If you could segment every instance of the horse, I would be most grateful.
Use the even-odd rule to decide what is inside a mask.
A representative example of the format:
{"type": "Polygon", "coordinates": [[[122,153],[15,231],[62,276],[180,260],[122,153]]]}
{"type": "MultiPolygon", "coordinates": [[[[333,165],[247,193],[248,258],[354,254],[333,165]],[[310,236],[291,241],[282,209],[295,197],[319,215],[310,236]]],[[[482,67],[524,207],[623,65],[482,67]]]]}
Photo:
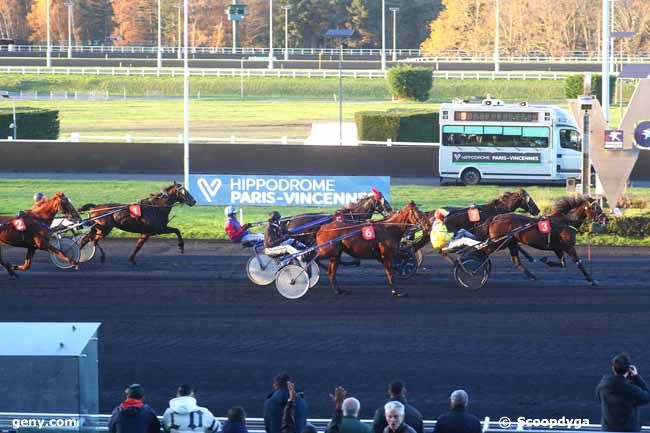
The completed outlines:
{"type": "Polygon", "coordinates": [[[106,255],[99,243],[115,228],[128,232],[141,234],[133,251],[127,260],[135,266],[135,256],[150,236],[173,233],[177,236],[179,250],[184,254],[184,243],[180,230],[167,226],[170,220],[169,216],[172,208],[176,203],[186,204],[190,207],[196,205],[196,199],[180,184],[175,182],[160,192],[138,202],[134,213],[131,205],[118,203],[88,204],[81,207],[79,211],[84,212],[89,211],[90,218],[94,220],[94,224],[88,234],[83,237],[80,243],[80,249],[91,241],[99,248],[101,255],[100,262],[105,263],[106,255]]]}
{"type": "Polygon", "coordinates": [[[415,203],[411,201],[401,210],[390,215],[385,219],[368,223],[374,230],[374,238],[366,240],[361,232],[366,229],[363,224],[353,224],[342,221],[337,221],[321,226],[316,235],[316,241],[318,245],[323,245],[317,251],[318,259],[329,259],[328,276],[332,287],[336,294],[347,294],[351,292],[339,288],[336,279],[336,272],[341,260],[341,254],[344,252],[358,259],[376,259],[383,264],[391,290],[392,295],[396,297],[405,296],[405,293],[394,287],[394,261],[398,254],[401,239],[406,231],[412,227],[420,227],[425,230],[430,230],[430,223],[425,214],[419,210],[415,203]],[[331,241],[347,234],[352,235],[338,242],[331,241]]]}
{"type": "Polygon", "coordinates": [[[296,240],[309,245],[313,244],[318,230],[323,224],[329,223],[336,219],[351,222],[362,222],[372,217],[373,213],[379,213],[385,216],[393,210],[390,204],[385,198],[381,192],[373,188],[372,193],[365,197],[338,210],[333,214],[329,216],[316,213],[306,213],[297,215],[287,220],[282,223],[285,230],[294,230],[299,229],[300,232],[297,236],[293,236],[296,240]]]}
{"type": "MultiPolygon", "coordinates": [[[[539,220],[524,215],[512,213],[499,215],[493,218],[489,224],[489,238],[493,240],[507,236],[514,231],[511,239],[507,241],[505,245],[509,249],[513,263],[532,280],[537,278],[522,263],[518,255],[518,244],[524,244],[540,250],[553,251],[560,260],[559,264],[545,259],[540,260],[550,267],[566,267],[565,254],[569,255],[580,270],[588,282],[595,286],[597,284],[585,268],[578,256],[575,248],[577,231],[587,218],[603,223],[607,221],[606,216],[597,201],[588,197],[567,197],[556,201],[551,214],[546,218],[550,224],[550,233],[544,234],[538,228],[539,220]]],[[[486,249],[487,254],[499,248],[498,241],[493,246],[486,249]]]]}
{"type": "Polygon", "coordinates": [[[49,199],[44,199],[33,206],[31,210],[22,212],[17,216],[0,216],[0,244],[27,249],[27,253],[23,265],[17,266],[4,262],[0,253],[0,263],[11,276],[17,277],[16,271],[24,271],[30,268],[36,250],[47,251],[66,261],[78,269],[78,263],[67,257],[63,252],[51,245],[48,239],[52,222],[58,213],[64,214],[66,218],[77,221],[81,219],[76,209],[63,193],[59,192],[49,199]]]}

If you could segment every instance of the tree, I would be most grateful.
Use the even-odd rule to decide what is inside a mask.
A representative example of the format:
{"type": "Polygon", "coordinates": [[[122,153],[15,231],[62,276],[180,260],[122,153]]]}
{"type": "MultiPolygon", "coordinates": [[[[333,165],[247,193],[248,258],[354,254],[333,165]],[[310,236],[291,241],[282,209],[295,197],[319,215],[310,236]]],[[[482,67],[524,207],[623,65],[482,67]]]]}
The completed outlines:
{"type": "Polygon", "coordinates": [[[29,36],[29,29],[26,18],[29,8],[29,2],[26,0],[2,0],[0,3],[0,38],[20,40],[26,40],[29,36]]]}
{"type": "Polygon", "coordinates": [[[157,45],[157,0],[139,0],[136,2],[132,0],[113,0],[112,4],[114,28],[113,33],[115,40],[115,45],[157,45]]]}

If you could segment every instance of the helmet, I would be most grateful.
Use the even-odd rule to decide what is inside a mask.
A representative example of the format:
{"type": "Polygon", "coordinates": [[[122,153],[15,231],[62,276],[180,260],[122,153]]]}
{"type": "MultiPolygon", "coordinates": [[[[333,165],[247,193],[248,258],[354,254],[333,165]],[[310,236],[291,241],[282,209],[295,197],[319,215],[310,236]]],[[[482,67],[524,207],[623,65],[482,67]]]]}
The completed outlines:
{"type": "Polygon", "coordinates": [[[42,192],[38,192],[34,194],[33,199],[35,203],[36,203],[44,199],[45,197],[45,196],[42,192]]]}
{"type": "Polygon", "coordinates": [[[281,218],[281,216],[279,212],[275,210],[269,214],[269,219],[267,219],[271,222],[276,222],[280,220],[281,218]]]}
{"type": "Polygon", "coordinates": [[[373,187],[372,189],[371,187],[371,194],[372,194],[374,199],[376,200],[380,200],[382,197],[382,193],[377,189],[373,187]]]}
{"type": "Polygon", "coordinates": [[[442,208],[440,208],[436,210],[434,215],[435,219],[440,220],[444,220],[445,217],[449,215],[449,212],[446,210],[442,208]]]}
{"type": "Polygon", "coordinates": [[[232,214],[236,214],[237,212],[237,208],[231,205],[229,205],[224,209],[224,213],[226,217],[227,217],[232,214]]]}

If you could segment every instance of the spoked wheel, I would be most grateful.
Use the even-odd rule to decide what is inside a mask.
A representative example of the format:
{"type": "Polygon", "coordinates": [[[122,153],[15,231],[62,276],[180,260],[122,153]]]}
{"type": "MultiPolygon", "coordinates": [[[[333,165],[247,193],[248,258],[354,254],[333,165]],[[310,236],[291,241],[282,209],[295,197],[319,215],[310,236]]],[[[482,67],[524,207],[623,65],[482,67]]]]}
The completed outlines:
{"type": "Polygon", "coordinates": [[[306,294],[310,287],[310,278],[307,271],[300,266],[291,264],[282,268],[277,274],[275,281],[278,292],[284,297],[288,299],[298,299],[306,294]]]}
{"type": "Polygon", "coordinates": [[[312,262],[309,268],[309,288],[311,288],[315,286],[318,282],[320,278],[320,270],[318,265],[316,262],[312,262]]]}
{"type": "Polygon", "coordinates": [[[275,279],[278,268],[276,260],[268,255],[262,254],[258,254],[249,258],[246,267],[247,275],[250,281],[257,285],[263,286],[271,284],[275,279]]]}
{"type": "Polygon", "coordinates": [[[491,263],[489,259],[485,259],[478,257],[462,258],[454,265],[454,280],[459,287],[473,291],[481,289],[487,282],[489,278],[491,269],[491,263]]]}
{"type": "MultiPolygon", "coordinates": [[[[95,257],[96,251],[96,246],[92,240],[85,244],[80,250],[80,255],[79,262],[86,262],[90,261],[95,257]]],[[[83,234],[79,234],[74,237],[75,242],[79,245],[81,245],[81,242],[84,236],[83,234]]]]}
{"type": "MultiPolygon", "coordinates": [[[[62,251],[65,256],[76,262],[80,262],[80,249],[74,238],[60,237],[55,237],[49,242],[56,248],[62,251]]],[[[55,266],[61,269],[70,269],[74,267],[73,265],[51,253],[50,254],[50,260],[55,266]]]]}
{"type": "Polygon", "coordinates": [[[400,248],[398,257],[395,259],[394,266],[396,272],[395,276],[401,279],[406,279],[410,278],[415,275],[419,267],[418,259],[416,254],[409,248],[400,248]]]}

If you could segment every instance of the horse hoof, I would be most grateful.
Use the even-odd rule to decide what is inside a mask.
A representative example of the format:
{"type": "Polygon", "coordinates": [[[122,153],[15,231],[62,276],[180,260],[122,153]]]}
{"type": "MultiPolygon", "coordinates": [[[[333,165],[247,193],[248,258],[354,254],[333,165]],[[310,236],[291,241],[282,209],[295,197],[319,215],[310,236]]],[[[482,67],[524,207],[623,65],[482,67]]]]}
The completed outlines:
{"type": "Polygon", "coordinates": [[[350,290],[340,289],[335,289],[335,294],[338,295],[350,295],[351,293],[351,291],[350,290]]]}
{"type": "Polygon", "coordinates": [[[408,294],[399,290],[395,289],[394,288],[391,292],[392,296],[396,298],[408,297],[408,294]]]}

